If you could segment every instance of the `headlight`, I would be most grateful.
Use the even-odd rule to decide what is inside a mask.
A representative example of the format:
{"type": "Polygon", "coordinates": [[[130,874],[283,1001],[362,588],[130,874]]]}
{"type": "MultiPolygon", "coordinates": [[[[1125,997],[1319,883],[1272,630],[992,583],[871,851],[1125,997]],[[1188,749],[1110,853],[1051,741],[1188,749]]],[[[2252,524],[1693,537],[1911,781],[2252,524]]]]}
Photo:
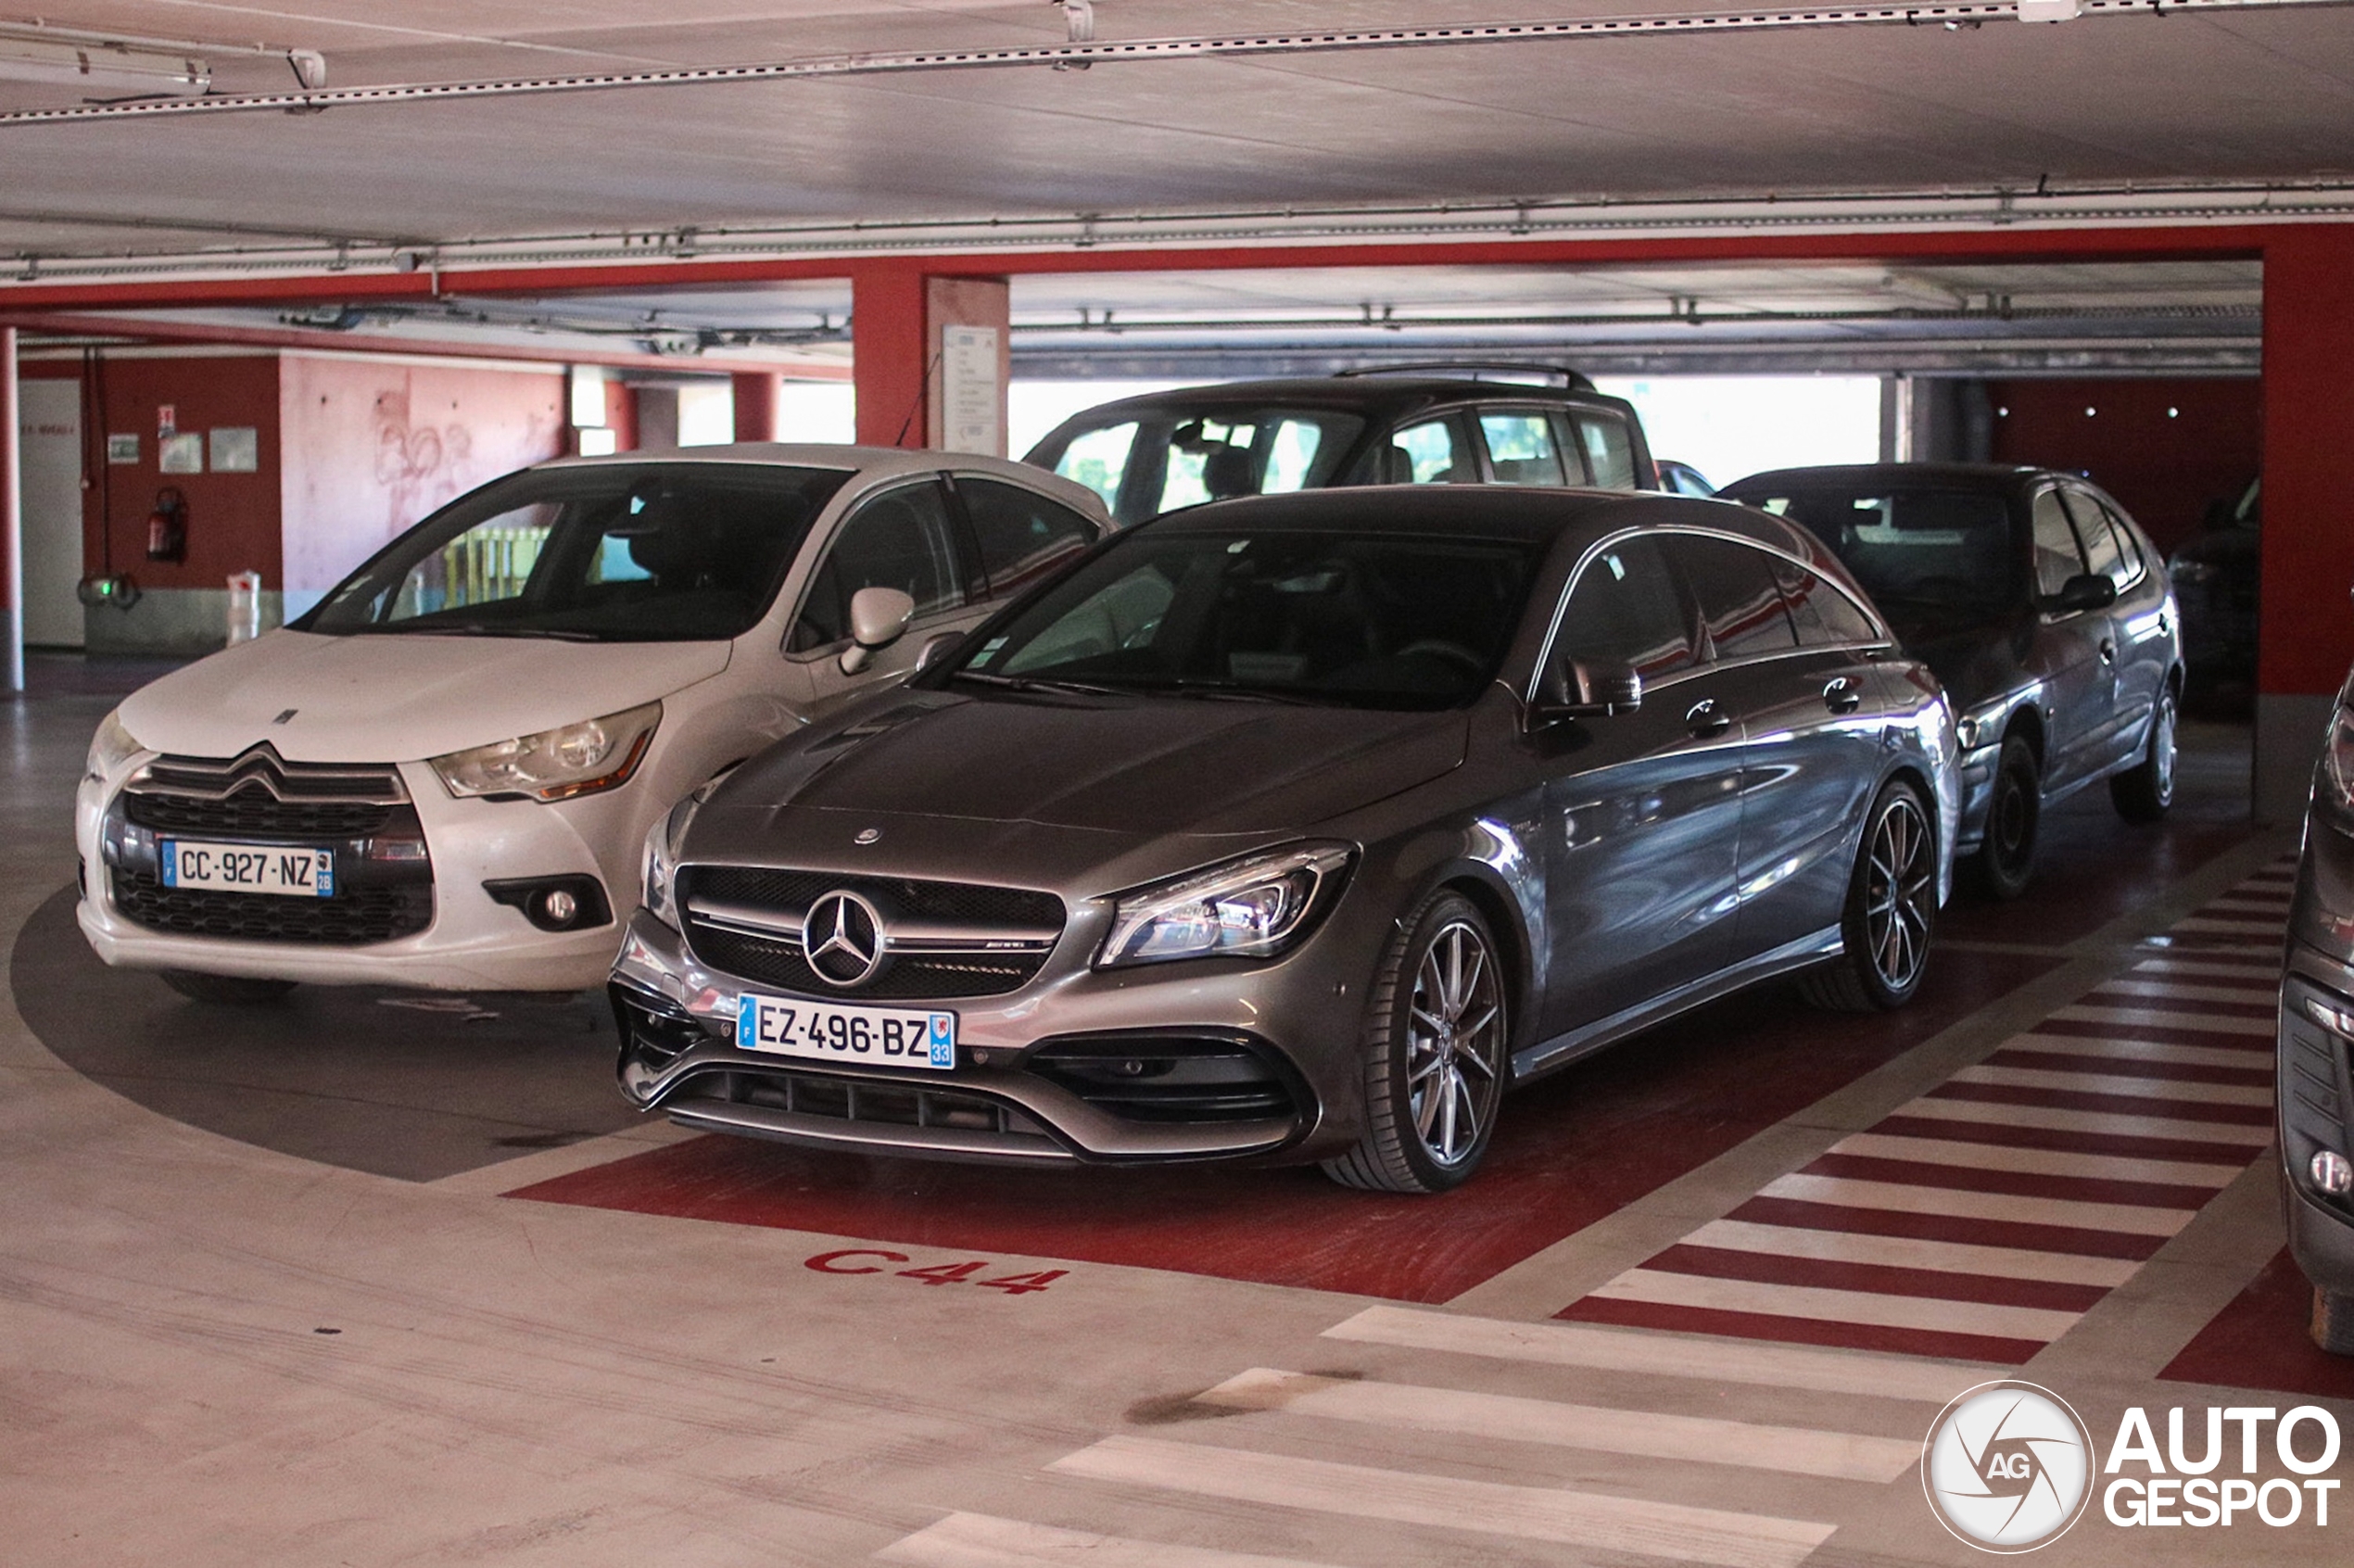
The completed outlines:
{"type": "Polygon", "coordinates": [[[1096,960],[1098,967],[1115,967],[1204,956],[1268,957],[1283,951],[1327,901],[1352,856],[1350,846],[1335,843],[1313,843],[1241,859],[1124,895],[1118,901],[1112,929],[1096,960]]]}
{"type": "Polygon", "coordinates": [[[680,847],[696,813],[727,777],[724,772],[691,792],[654,823],[646,839],[641,862],[641,903],[656,917],[676,929],[683,925],[676,903],[676,873],[680,847]]]}
{"type": "Polygon", "coordinates": [[[2354,713],[2342,706],[2335,710],[2324,755],[2324,764],[2336,805],[2343,811],[2354,811],[2354,713]]]}
{"type": "Polygon", "coordinates": [[[645,753],[663,713],[658,702],[609,715],[430,759],[430,764],[454,797],[519,795],[551,802],[614,789],[628,780],[645,753]]]}
{"type": "Polygon", "coordinates": [[[89,778],[102,782],[145,749],[121,724],[118,709],[108,713],[98,727],[89,748],[85,766],[89,778]]]}

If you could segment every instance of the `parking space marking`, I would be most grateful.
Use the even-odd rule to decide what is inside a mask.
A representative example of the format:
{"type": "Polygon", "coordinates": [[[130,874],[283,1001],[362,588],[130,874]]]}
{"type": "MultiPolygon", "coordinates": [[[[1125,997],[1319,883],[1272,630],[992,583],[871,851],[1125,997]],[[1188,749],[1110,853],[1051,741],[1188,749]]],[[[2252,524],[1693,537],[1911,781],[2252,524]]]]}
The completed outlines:
{"type": "Polygon", "coordinates": [[[2108,1288],[2128,1280],[2140,1265],[2131,1260],[1881,1234],[1813,1230],[1730,1220],[1711,1221],[1686,1239],[1689,1246],[1963,1275],[1988,1275],[2108,1288]]]}
{"type": "Polygon", "coordinates": [[[2269,1038],[2276,1029],[2272,1018],[2222,1014],[2155,1009],[2075,1005],[2057,1009],[2051,1018],[2060,1020],[2215,1033],[2251,1035],[2269,1038]]]}
{"type": "Polygon", "coordinates": [[[1893,1480],[1919,1457],[1915,1441],[1619,1408],[1608,1408],[1427,1385],[1336,1378],[1260,1368],[1248,1371],[1196,1397],[1203,1403],[1252,1410],[1273,1410],[1388,1428],[1459,1435],[1702,1463],[1879,1483],[1893,1480]]]}
{"type": "Polygon", "coordinates": [[[1335,1568],[1335,1564],[1107,1536],[968,1512],[956,1512],[879,1551],[879,1560],[915,1568],[1042,1568],[1063,1562],[1091,1568],[1335,1568]]]}
{"type": "Polygon", "coordinates": [[[1144,1437],[1115,1435],[1053,1462],[1053,1472],[1110,1482],[1345,1516],[1542,1541],[1731,1568],[1795,1568],[1835,1531],[1829,1524],[1663,1502],[1565,1487],[1513,1485],[1144,1437]]]}
{"type": "Polygon", "coordinates": [[[1685,1337],[1558,1322],[1526,1322],[1377,1305],[1323,1332],[1326,1338],[1529,1363],[1601,1369],[1643,1375],[1942,1404],[1989,1374],[1984,1368],[1935,1366],[1915,1360],[1730,1340],[1685,1337]]]}
{"type": "Polygon", "coordinates": [[[2091,1153],[1879,1133],[1858,1133],[1842,1140],[1829,1152],[1833,1154],[2103,1180],[2205,1186],[2217,1191],[2237,1177],[2244,1166],[2194,1163],[2091,1153]]]}
{"type": "Polygon", "coordinates": [[[2081,1132],[2095,1135],[2118,1135],[2170,1141],[2192,1141],[2258,1148],[2269,1144],[2272,1135],[2269,1118],[2261,1124],[2237,1124],[2177,1119],[2127,1110],[2084,1110],[2072,1107],[2015,1104],[1994,1106],[1974,1099],[1925,1096],[1900,1108],[1896,1116],[1980,1123],[1999,1115],[2001,1125],[2081,1132]]]}
{"type": "Polygon", "coordinates": [[[2191,1210],[1965,1191],[1950,1188],[1798,1173],[1782,1176],[1761,1190],[1759,1196],[1836,1206],[2071,1228],[2121,1231],[2129,1233],[2165,1236],[2175,1233],[2191,1219],[2191,1210]]]}
{"type": "Polygon", "coordinates": [[[2221,1045],[2196,1046],[2116,1037],[2067,1035],[2031,1031],[2014,1037],[2006,1050],[2031,1049],[2039,1053],[2053,1053],[2128,1062],[2169,1063],[2248,1069],[2255,1064],[2270,1064],[2273,1047],[2267,1042],[2240,1042],[2221,1045]]]}
{"type": "Polygon", "coordinates": [[[2265,937],[2272,942],[2179,947],[2105,980],[1863,1132],[1761,1188],[1755,1196],[1562,1309],[1569,1321],[1948,1356],[1974,1340],[1983,1359],[2022,1362],[2068,1329],[2183,1228],[2272,1141],[2272,1057],[2284,904],[2272,907],[2292,873],[2279,865],[2247,879],[2174,925],[2169,938],[2265,937]]]}

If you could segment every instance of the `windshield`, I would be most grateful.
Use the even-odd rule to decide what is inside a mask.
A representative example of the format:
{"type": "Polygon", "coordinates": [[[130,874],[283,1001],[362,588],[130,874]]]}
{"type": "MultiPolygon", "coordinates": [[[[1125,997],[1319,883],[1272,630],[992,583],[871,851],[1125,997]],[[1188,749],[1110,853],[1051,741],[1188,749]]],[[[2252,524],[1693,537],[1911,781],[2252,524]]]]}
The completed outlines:
{"type": "Polygon", "coordinates": [[[1997,493],[1929,488],[1885,492],[1816,487],[1778,496],[1742,495],[1741,499],[1800,524],[1834,552],[1905,636],[1917,637],[1999,619],[2016,606],[2022,562],[2006,499],[1997,493]]]}
{"type": "Polygon", "coordinates": [[[1035,686],[1416,710],[1462,706],[1488,684],[1518,625],[1538,550],[1529,544],[1447,536],[1364,535],[1335,531],[1188,531],[1122,536],[1001,626],[944,678],[981,686],[1035,686]]]}
{"type": "Polygon", "coordinates": [[[1025,460],[1095,489],[1120,524],[1140,522],[1177,508],[1239,496],[1293,491],[1326,486],[1362,427],[1363,420],[1344,412],[1247,406],[1205,413],[1196,408],[1142,409],[1131,404],[1104,413],[1100,422],[1067,427],[1049,436],[1025,460]]]}
{"type": "Polygon", "coordinates": [[[842,471],[748,464],[674,463],[526,470],[475,491],[415,526],[330,592],[296,629],[332,635],[405,633],[548,638],[601,641],[719,640],[738,637],[760,620],[817,513],[849,476],[842,471]]]}

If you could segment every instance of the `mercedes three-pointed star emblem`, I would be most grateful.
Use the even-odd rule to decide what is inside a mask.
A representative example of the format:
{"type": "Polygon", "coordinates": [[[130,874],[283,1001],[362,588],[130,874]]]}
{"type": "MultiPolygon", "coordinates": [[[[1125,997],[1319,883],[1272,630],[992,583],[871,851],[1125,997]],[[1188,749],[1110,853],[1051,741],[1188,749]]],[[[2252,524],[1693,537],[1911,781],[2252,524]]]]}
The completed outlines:
{"type": "Polygon", "coordinates": [[[808,908],[802,931],[804,959],[815,973],[829,985],[848,990],[867,982],[881,969],[886,955],[881,917],[874,905],[857,892],[841,890],[823,894],[808,908]]]}

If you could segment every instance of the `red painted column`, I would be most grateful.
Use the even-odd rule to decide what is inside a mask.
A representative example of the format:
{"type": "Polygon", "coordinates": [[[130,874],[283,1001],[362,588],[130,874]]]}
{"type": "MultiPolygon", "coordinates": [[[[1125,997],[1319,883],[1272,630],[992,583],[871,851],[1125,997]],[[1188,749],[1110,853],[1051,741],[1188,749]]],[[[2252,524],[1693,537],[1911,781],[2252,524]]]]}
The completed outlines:
{"type": "Polygon", "coordinates": [[[2354,656],[2354,492],[2347,482],[2347,455],[2354,447],[2354,225],[2294,225],[2268,232],[2264,245],[2262,558],[2255,794],[2259,820],[2290,821],[2301,814],[2311,767],[2337,690],[2354,656]]]}
{"type": "Polygon", "coordinates": [[[773,373],[735,373],[730,376],[733,399],[734,437],[737,442],[774,442],[777,438],[780,377],[773,373]]]}
{"type": "Polygon", "coordinates": [[[14,327],[0,327],[0,689],[14,692],[25,689],[23,646],[23,574],[20,434],[19,427],[18,333],[14,327]]]}
{"type": "Polygon", "coordinates": [[[929,378],[926,279],[921,268],[913,262],[888,260],[863,264],[853,272],[854,384],[856,407],[856,437],[861,445],[920,448],[927,444],[927,392],[929,378]]]}

